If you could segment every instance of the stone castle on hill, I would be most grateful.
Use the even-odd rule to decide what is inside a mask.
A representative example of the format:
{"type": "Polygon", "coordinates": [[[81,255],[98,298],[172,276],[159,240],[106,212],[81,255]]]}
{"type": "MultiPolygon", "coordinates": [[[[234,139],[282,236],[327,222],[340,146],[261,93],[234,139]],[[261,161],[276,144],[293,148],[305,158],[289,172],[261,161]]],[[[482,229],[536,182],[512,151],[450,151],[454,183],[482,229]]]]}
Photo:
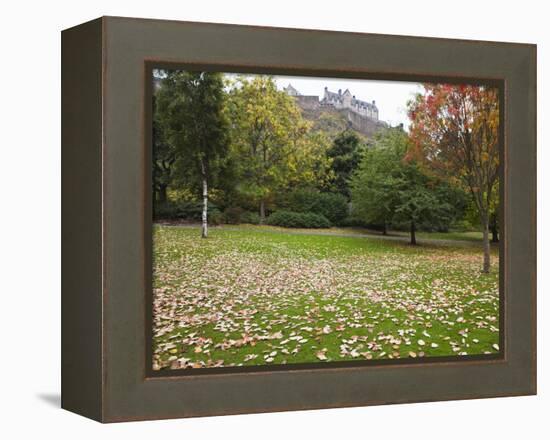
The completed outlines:
{"type": "Polygon", "coordinates": [[[379,120],[379,113],[375,101],[369,102],[357,99],[347,88],[343,93],[341,89],[336,92],[329,91],[327,86],[324,89],[324,95],[321,100],[318,95],[302,95],[290,84],[283,90],[290,96],[294,97],[299,107],[306,113],[320,113],[324,111],[331,112],[331,111],[340,113],[345,117],[350,127],[366,136],[370,137],[377,131],[382,128],[388,127],[388,124],[379,120]]]}

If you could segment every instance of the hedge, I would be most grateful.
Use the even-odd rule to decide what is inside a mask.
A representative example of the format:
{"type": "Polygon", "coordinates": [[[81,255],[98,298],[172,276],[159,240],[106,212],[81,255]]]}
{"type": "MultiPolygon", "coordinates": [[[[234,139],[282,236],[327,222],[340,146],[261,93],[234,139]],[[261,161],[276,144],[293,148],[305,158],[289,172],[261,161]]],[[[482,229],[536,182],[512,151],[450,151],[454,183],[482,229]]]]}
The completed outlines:
{"type": "Polygon", "coordinates": [[[311,213],[321,215],[328,219],[333,224],[339,225],[345,220],[348,215],[348,205],[347,200],[342,194],[328,193],[323,193],[313,190],[296,190],[287,195],[282,202],[282,206],[287,210],[292,212],[311,213]]]}
{"type": "MultiPolygon", "coordinates": [[[[202,219],[202,202],[168,202],[164,203],[155,203],[154,208],[154,220],[168,220],[181,219],[196,222],[200,222],[202,219]]],[[[208,203],[208,211],[209,223],[216,224],[221,223],[222,216],[220,211],[215,204],[208,203]]]]}
{"type": "Polygon", "coordinates": [[[275,212],[268,217],[267,222],[270,225],[292,228],[329,228],[331,225],[330,221],[324,216],[319,214],[287,211],[280,210],[275,212]]]}

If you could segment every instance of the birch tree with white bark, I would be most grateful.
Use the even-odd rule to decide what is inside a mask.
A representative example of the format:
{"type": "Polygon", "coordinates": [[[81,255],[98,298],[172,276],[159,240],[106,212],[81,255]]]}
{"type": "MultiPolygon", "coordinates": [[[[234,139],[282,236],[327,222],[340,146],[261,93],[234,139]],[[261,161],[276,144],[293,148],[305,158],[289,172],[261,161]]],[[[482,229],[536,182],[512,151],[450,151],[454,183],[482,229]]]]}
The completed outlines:
{"type": "Polygon", "coordinates": [[[224,113],[224,102],[225,98],[223,77],[221,73],[204,72],[168,71],[156,96],[156,117],[163,127],[166,138],[176,149],[177,157],[175,164],[176,173],[191,175],[200,181],[202,206],[202,221],[201,236],[205,239],[208,235],[208,216],[209,184],[223,163],[228,151],[229,144],[227,119],[224,113]]]}

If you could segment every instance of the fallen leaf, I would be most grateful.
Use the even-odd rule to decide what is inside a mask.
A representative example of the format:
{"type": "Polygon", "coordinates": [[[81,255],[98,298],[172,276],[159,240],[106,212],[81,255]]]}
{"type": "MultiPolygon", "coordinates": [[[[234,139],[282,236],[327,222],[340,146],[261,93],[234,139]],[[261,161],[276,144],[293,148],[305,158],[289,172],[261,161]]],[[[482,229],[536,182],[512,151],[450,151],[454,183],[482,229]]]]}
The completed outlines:
{"type": "Polygon", "coordinates": [[[327,357],[324,351],[321,350],[316,352],[316,357],[320,360],[327,360],[327,357]]]}

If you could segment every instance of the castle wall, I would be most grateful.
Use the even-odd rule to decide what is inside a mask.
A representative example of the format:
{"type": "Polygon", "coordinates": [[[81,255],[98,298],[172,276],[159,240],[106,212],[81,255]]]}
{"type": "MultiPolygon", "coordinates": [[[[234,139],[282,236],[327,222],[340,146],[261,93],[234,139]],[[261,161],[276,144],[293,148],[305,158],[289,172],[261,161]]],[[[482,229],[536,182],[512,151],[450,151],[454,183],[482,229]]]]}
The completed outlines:
{"type": "Polygon", "coordinates": [[[370,138],[374,133],[382,128],[387,127],[386,123],[378,120],[378,112],[373,103],[373,108],[367,107],[371,104],[359,105],[354,99],[349,91],[345,93],[336,96],[325,88],[324,99],[320,101],[318,96],[314,95],[302,95],[291,93],[295,90],[289,85],[285,90],[293,97],[300,108],[309,114],[308,118],[319,117],[321,112],[337,112],[343,115],[345,119],[352,128],[370,138]]]}
{"type": "Polygon", "coordinates": [[[352,103],[348,108],[352,109],[353,110],[357,113],[361,114],[374,119],[378,119],[378,112],[371,108],[366,107],[355,104],[352,103]]]}
{"type": "Polygon", "coordinates": [[[315,109],[319,107],[319,97],[317,96],[311,96],[299,95],[294,97],[296,99],[299,106],[305,109],[315,109]]]}
{"type": "Polygon", "coordinates": [[[387,125],[383,122],[372,119],[348,109],[344,109],[340,112],[344,112],[346,118],[354,129],[368,136],[372,136],[375,132],[387,125]]]}

